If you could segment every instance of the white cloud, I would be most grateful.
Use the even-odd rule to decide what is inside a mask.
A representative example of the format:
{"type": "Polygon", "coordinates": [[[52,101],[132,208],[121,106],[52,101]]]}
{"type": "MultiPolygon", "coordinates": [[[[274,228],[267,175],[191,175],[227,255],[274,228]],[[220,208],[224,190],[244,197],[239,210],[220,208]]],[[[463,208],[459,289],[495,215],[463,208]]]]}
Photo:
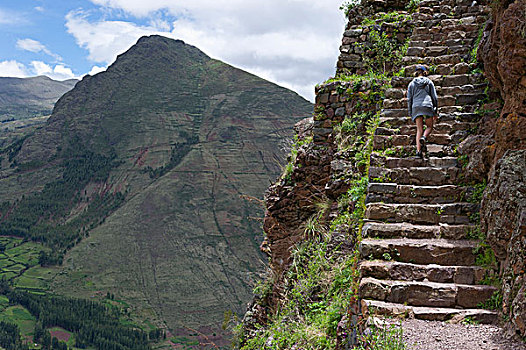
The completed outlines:
{"type": "Polygon", "coordinates": [[[50,73],[53,71],[51,67],[47,64],[43,62],[39,61],[32,61],[31,64],[36,75],[45,75],[50,73]]]}
{"type": "Polygon", "coordinates": [[[104,67],[97,66],[96,65],[92,67],[88,74],[90,75],[94,75],[104,71],[108,68],[104,67]]]}
{"type": "Polygon", "coordinates": [[[149,25],[141,26],[130,22],[114,21],[90,21],[81,13],[70,13],[67,17],[67,29],[75,37],[78,44],[89,51],[89,58],[96,63],[111,63],[118,53],[122,53],[142,35],[159,34],[179,39],[196,46],[211,56],[297,91],[312,100],[314,96],[314,85],[334,74],[338,51],[345,22],[339,7],[343,0],[271,0],[259,1],[233,0],[147,0],[89,0],[95,4],[101,6],[106,10],[118,10],[137,17],[146,19],[149,25]]]}
{"type": "Polygon", "coordinates": [[[33,8],[35,9],[35,10],[39,12],[45,12],[45,10],[42,6],[38,6],[33,8]]]}
{"type": "Polygon", "coordinates": [[[22,78],[27,77],[31,75],[23,64],[13,60],[9,60],[11,61],[0,61],[0,76],[5,77],[15,77],[22,78]]]}
{"type": "Polygon", "coordinates": [[[71,69],[62,64],[58,64],[53,67],[41,61],[32,61],[29,67],[17,61],[12,60],[10,61],[0,61],[0,76],[9,77],[16,77],[23,78],[37,75],[45,75],[56,80],[65,80],[73,78],[78,78],[71,69]]]}
{"type": "Polygon", "coordinates": [[[155,34],[167,34],[162,31],[152,26],[139,26],[131,22],[117,21],[109,21],[89,22],[83,12],[71,12],[66,17],[66,27],[69,33],[74,36],[78,45],[83,48],[87,49],[89,53],[88,57],[92,62],[109,64],[115,60],[117,55],[123,52],[135,43],[141,36],[155,34]]]}
{"type": "Polygon", "coordinates": [[[41,61],[31,61],[31,65],[33,69],[31,70],[37,75],[45,75],[53,79],[58,80],[66,80],[68,79],[77,78],[70,68],[66,67],[62,64],[58,64],[53,67],[41,61]]]}
{"type": "Polygon", "coordinates": [[[20,50],[21,49],[36,53],[42,51],[47,50],[45,46],[39,42],[31,39],[19,39],[17,42],[17,46],[20,50]]]}
{"type": "Polygon", "coordinates": [[[45,45],[44,45],[38,41],[31,39],[27,38],[25,39],[21,39],[17,40],[17,48],[31,52],[37,53],[42,52],[54,58],[59,61],[63,60],[62,59],[59,55],[55,54],[48,49],[47,49],[45,45]]]}

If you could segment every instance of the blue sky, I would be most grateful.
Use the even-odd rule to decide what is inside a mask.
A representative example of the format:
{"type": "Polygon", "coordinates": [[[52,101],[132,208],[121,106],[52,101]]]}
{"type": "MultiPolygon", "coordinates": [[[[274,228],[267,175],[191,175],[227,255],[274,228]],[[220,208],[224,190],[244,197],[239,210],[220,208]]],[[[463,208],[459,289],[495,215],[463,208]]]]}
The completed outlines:
{"type": "Polygon", "coordinates": [[[114,61],[115,57],[133,45],[141,35],[159,34],[179,39],[196,46],[212,57],[216,58],[289,88],[312,100],[314,95],[314,85],[333,75],[342,33],[345,25],[344,17],[339,8],[342,0],[89,0],[0,0],[0,76],[11,76],[24,77],[44,74],[59,80],[96,73],[103,70],[114,61]]]}

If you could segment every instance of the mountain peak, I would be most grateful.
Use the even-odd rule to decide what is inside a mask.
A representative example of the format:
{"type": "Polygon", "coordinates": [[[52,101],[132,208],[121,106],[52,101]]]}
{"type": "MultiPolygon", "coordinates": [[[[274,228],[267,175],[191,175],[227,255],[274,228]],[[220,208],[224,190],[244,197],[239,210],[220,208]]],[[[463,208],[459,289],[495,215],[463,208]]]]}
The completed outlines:
{"type": "Polygon", "coordinates": [[[185,42],[179,39],[173,39],[163,36],[155,34],[156,35],[143,36],[139,38],[136,44],[136,45],[140,45],[145,43],[150,44],[159,43],[170,44],[187,45],[185,42]]]}
{"type": "Polygon", "coordinates": [[[107,72],[116,72],[128,74],[133,74],[136,72],[167,72],[182,65],[195,65],[203,64],[212,59],[194,46],[187,44],[181,40],[177,40],[158,35],[142,36],[136,43],[125,52],[119,55],[114,63],[108,68],[107,72]]]}

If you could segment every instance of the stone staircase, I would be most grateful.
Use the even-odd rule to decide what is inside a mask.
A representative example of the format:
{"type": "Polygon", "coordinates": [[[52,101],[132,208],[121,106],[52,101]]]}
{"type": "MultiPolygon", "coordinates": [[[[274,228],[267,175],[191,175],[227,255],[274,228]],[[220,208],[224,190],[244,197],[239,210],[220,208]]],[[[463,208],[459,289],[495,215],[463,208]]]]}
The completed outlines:
{"type": "Polygon", "coordinates": [[[472,47],[486,18],[487,8],[471,0],[454,0],[446,1],[426,0],[421,3],[418,12],[413,14],[414,27],[407,55],[403,60],[405,67],[405,77],[395,77],[383,103],[380,124],[376,132],[369,176],[370,183],[366,203],[366,218],[362,233],[360,273],[361,278],[359,291],[363,309],[386,315],[410,315],[418,319],[435,320],[461,319],[467,317],[486,323],[495,322],[497,314],[477,307],[492,296],[497,288],[480,284],[485,275],[485,269],[476,265],[474,250],[480,242],[466,239],[467,234],[474,226],[473,217],[480,205],[466,202],[470,195],[466,188],[459,187],[460,169],[455,153],[455,146],[465,138],[469,130],[475,127],[478,117],[475,112],[476,104],[483,96],[486,85],[478,74],[471,74],[473,66],[468,63],[472,47]],[[407,115],[406,91],[416,64],[421,63],[433,66],[436,75],[430,75],[437,89],[441,119],[428,139],[428,158],[423,160],[414,157],[416,128],[407,115]]]}

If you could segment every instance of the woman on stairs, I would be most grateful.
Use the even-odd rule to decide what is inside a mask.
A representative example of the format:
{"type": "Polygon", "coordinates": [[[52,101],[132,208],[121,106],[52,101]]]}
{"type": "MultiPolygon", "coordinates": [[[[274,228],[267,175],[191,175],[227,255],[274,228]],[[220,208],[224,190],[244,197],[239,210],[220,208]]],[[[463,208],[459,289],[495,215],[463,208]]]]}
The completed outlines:
{"type": "Polygon", "coordinates": [[[438,102],[435,87],[433,83],[427,76],[428,72],[426,67],[422,65],[417,65],[414,74],[415,78],[411,82],[408,87],[407,97],[408,99],[408,111],[411,118],[417,125],[416,139],[417,157],[423,159],[425,154],[427,157],[427,150],[426,146],[427,138],[432,131],[435,123],[438,117],[438,102]],[[424,118],[426,126],[425,133],[423,130],[424,118]]]}

